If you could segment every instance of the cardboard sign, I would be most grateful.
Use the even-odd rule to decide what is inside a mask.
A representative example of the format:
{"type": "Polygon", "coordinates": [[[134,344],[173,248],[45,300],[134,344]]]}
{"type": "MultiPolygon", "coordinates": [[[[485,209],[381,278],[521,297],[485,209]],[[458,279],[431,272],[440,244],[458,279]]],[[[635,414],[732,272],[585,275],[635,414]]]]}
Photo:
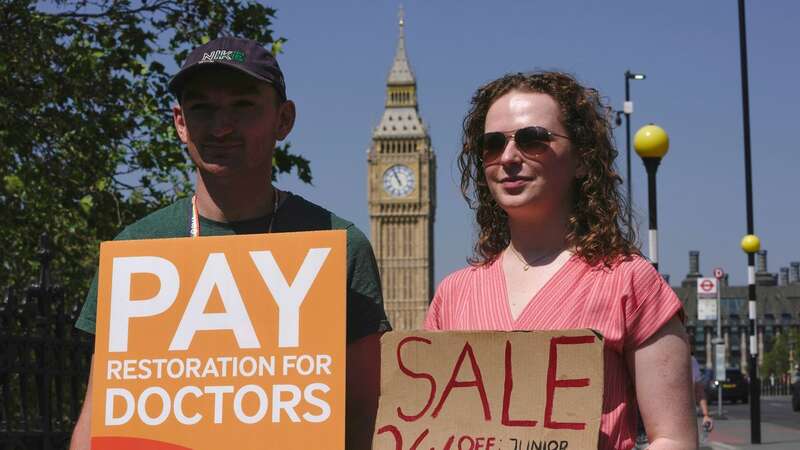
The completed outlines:
{"type": "Polygon", "coordinates": [[[342,450],[344,446],[345,354],[346,336],[346,236],[344,231],[105,242],[101,246],[95,353],[93,365],[92,408],[92,449],[291,449],[322,448],[342,450]]]}
{"type": "Polygon", "coordinates": [[[597,449],[603,394],[603,339],[590,329],[539,332],[391,332],[382,337],[381,391],[373,450],[433,449],[438,450],[562,450],[597,449]]]}

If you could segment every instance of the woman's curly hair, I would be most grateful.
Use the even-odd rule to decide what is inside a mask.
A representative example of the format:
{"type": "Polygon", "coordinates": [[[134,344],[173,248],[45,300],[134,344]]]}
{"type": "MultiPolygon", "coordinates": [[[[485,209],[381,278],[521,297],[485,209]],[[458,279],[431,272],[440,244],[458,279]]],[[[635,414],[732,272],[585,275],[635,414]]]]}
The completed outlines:
{"type": "Polygon", "coordinates": [[[618,153],[614,147],[609,120],[611,112],[603,103],[597,90],[581,86],[573,76],[559,72],[546,71],[540,72],[508,74],[479,88],[471,101],[472,106],[463,123],[463,147],[457,163],[461,172],[461,190],[471,209],[476,210],[476,218],[480,229],[473,256],[468,260],[471,265],[483,265],[494,261],[509,244],[510,234],[506,212],[497,205],[488,188],[484,172],[481,143],[488,109],[498,98],[513,90],[548,94],[558,103],[561,113],[561,120],[567,132],[577,160],[586,171],[586,175],[574,181],[573,205],[568,220],[567,244],[581,257],[590,264],[602,263],[610,266],[620,258],[639,253],[636,244],[636,236],[633,225],[625,223],[627,205],[619,190],[621,179],[614,166],[614,161],[618,153]]]}

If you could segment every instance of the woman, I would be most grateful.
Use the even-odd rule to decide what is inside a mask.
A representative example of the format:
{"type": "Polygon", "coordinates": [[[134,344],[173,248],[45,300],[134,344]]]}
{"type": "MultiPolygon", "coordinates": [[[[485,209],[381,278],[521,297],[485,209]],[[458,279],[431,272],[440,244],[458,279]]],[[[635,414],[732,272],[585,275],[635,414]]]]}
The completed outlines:
{"type": "Polygon", "coordinates": [[[620,179],[614,168],[615,155],[607,114],[596,90],[582,87],[572,76],[556,72],[509,74],[480,88],[472,99],[472,107],[464,122],[463,148],[459,161],[462,191],[475,212],[480,231],[471,265],[448,276],[438,287],[426,319],[427,330],[531,330],[591,328],[604,334],[605,387],[599,449],[633,448],[635,437],[638,405],[653,449],[684,449],[697,447],[697,430],[694,417],[688,343],[682,321],[682,305],[668,285],[636,249],[630,226],[624,233],[621,224],[625,206],[618,190],[620,179]]]}

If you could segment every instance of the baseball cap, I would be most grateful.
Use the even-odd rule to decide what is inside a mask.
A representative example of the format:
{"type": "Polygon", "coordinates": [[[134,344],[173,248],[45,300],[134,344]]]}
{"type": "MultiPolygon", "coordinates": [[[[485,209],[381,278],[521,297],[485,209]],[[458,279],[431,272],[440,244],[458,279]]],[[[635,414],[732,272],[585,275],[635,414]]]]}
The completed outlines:
{"type": "Polygon", "coordinates": [[[273,55],[257,42],[249,39],[233,37],[220,37],[192,50],[184,62],[181,68],[168,83],[168,88],[175,96],[179,97],[184,83],[198,70],[212,66],[222,66],[237,70],[254,78],[268,83],[273,86],[282,100],[287,100],[284,77],[276,59],[273,55]]]}

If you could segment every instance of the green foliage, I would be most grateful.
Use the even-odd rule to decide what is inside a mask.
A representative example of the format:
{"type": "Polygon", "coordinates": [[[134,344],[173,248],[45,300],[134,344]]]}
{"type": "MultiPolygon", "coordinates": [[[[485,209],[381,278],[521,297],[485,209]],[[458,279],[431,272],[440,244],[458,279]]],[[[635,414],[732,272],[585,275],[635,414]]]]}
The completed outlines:
{"type": "Polygon", "coordinates": [[[788,330],[775,337],[772,347],[769,351],[764,354],[760,372],[761,376],[765,377],[772,373],[778,375],[788,373],[790,369],[790,351],[794,349],[795,359],[800,351],[800,333],[796,330],[788,330]]]}
{"type": "MultiPolygon", "coordinates": [[[[28,285],[37,274],[36,249],[39,234],[46,231],[54,241],[55,255],[52,265],[71,299],[80,301],[95,267],[98,242],[113,238],[121,228],[149,212],[191,192],[191,165],[174,132],[171,115],[172,98],[165,87],[172,73],[192,47],[221,35],[245,36],[260,42],[278,53],[285,39],[273,38],[271,27],[276,11],[253,1],[227,0],[58,0],[50,3],[27,0],[4,0],[0,5],[0,55],[0,179],[0,253],[0,287],[28,285]],[[176,64],[171,70],[164,65],[173,58],[176,64]]],[[[296,169],[301,180],[312,181],[308,160],[288,152],[288,144],[276,149],[274,176],[296,169]]]]}
{"type": "Polygon", "coordinates": [[[274,182],[278,173],[288,173],[294,168],[299,179],[304,182],[309,184],[313,183],[309,161],[302,157],[289,153],[290,143],[286,142],[281,149],[283,151],[276,151],[273,156],[273,172],[272,177],[274,182]]]}

